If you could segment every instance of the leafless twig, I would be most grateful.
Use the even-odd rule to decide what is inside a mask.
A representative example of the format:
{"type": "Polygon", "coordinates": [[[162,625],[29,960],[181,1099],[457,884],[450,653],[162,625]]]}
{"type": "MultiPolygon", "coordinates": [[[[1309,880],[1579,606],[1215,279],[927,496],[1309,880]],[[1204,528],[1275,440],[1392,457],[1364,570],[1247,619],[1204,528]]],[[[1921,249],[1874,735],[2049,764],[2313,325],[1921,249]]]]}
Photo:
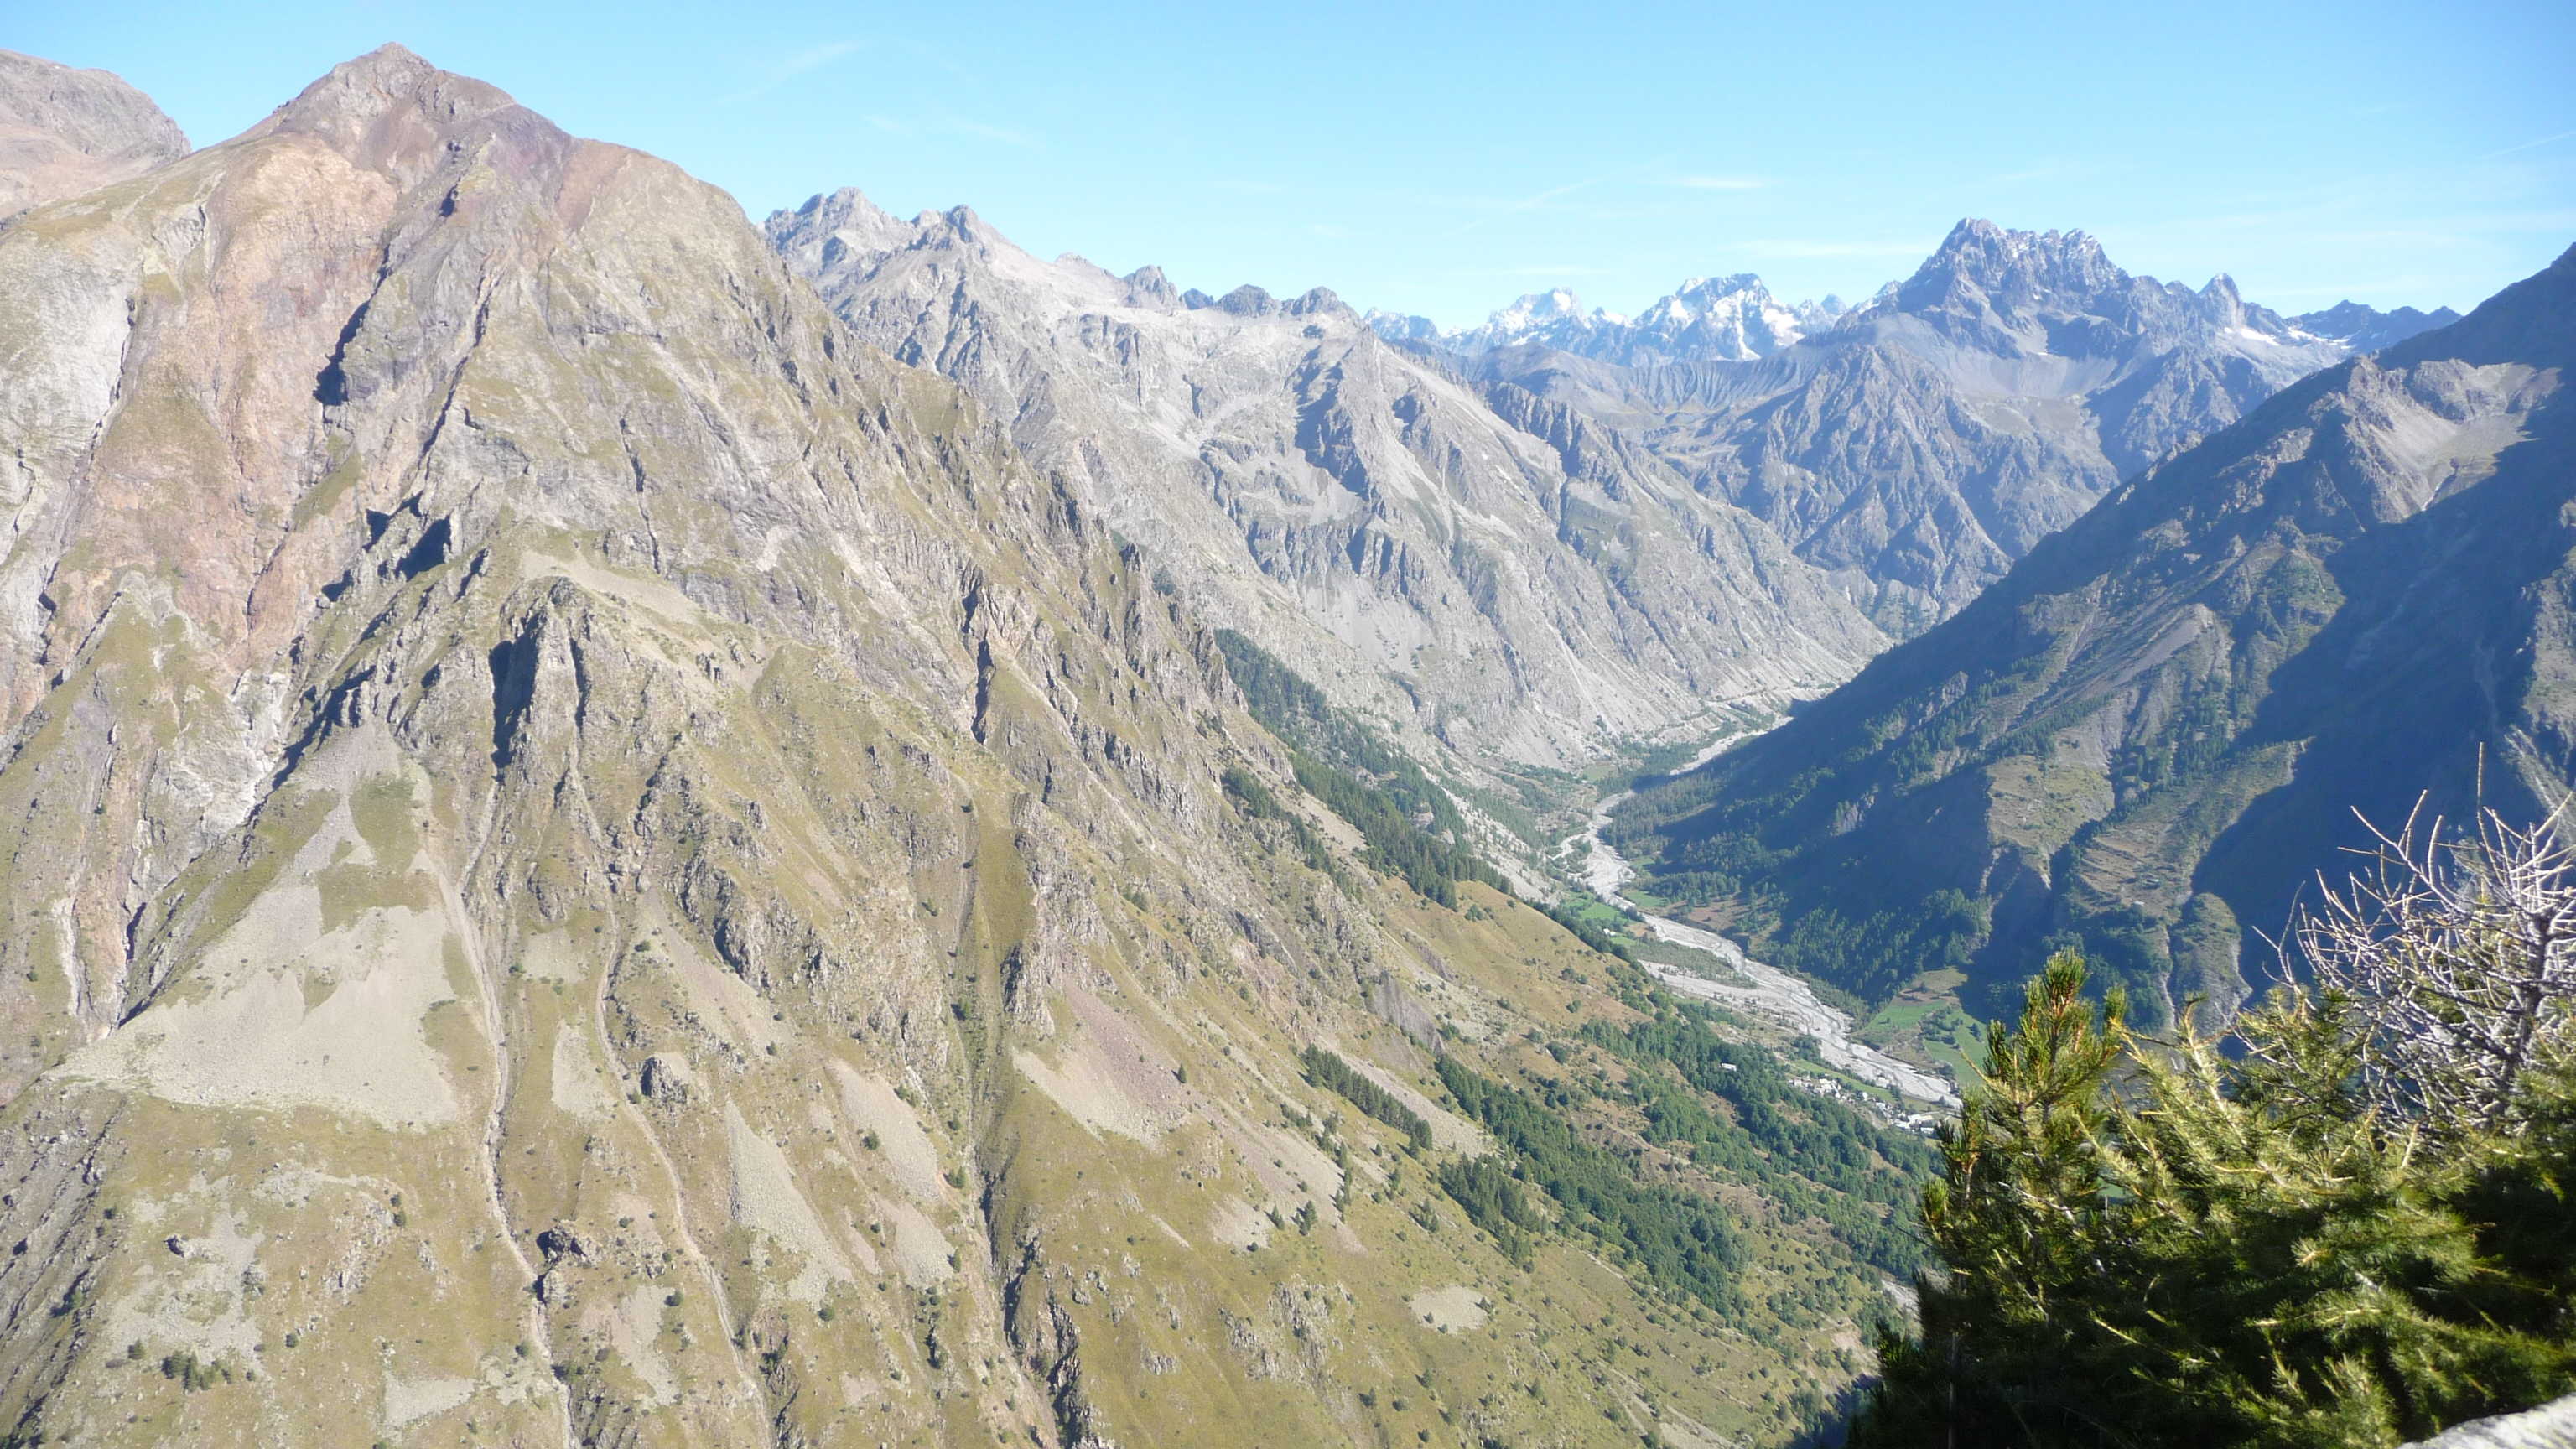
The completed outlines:
{"type": "Polygon", "coordinates": [[[2350,1021],[2362,1095],[2386,1116],[2441,1131],[2445,1124],[2497,1128],[2510,1121],[2522,1080],[2547,1053],[2566,1050],[2576,1029],[2576,855],[2557,833],[2564,806],[2533,826],[2517,826],[2492,809],[2479,810],[2473,831],[2446,834],[2440,817],[2425,821],[2422,802],[2394,836],[2364,821],[2376,844],[2362,851],[2366,863],[2340,891],[2324,883],[2319,904],[2300,910],[2289,928],[2290,948],[2320,994],[2350,1021]]]}

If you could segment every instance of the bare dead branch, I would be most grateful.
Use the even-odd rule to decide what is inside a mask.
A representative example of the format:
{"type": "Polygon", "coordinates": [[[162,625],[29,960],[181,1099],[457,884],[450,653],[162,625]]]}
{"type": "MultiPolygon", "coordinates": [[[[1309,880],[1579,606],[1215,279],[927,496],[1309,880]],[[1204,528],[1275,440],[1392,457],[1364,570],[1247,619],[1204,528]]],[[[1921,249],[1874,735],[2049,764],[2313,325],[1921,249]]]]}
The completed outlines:
{"type": "Polygon", "coordinates": [[[2321,879],[2319,899],[2293,915],[2283,966],[2295,963],[2349,1025],[2358,1065],[2357,1091],[2385,1117],[2442,1133],[2444,1125],[2498,1127],[2511,1120],[2519,1087],[2536,1062],[2567,1049],[2576,1030],[2576,854],[2558,835],[2565,804],[2535,825],[2517,826],[2492,809],[2482,809],[2467,832],[2447,832],[2439,815],[2426,820],[2422,801],[2393,835],[2364,820],[2376,844],[2359,852],[2366,862],[2339,890],[2321,879]]]}

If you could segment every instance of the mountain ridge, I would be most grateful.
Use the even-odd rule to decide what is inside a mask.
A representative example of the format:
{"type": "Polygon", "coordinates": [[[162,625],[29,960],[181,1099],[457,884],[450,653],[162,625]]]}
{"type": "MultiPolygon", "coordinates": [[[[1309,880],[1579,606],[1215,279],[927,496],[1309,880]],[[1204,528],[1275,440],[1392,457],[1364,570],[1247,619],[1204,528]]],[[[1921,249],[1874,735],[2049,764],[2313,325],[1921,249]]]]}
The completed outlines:
{"type": "Polygon", "coordinates": [[[1476,360],[1480,372],[1552,397],[1636,438],[1700,490],[1737,502],[1770,523],[1890,633],[1912,634],[1961,607],[2021,556],[2129,474],[2223,426],[2288,382],[2349,355],[2349,342],[2316,336],[2241,297],[2223,274],[2198,290],[2122,272],[2084,232],[2019,232],[1968,218],[1911,275],[1822,329],[1766,356],[1627,367],[1535,346],[1491,352],[1476,360]]]}
{"type": "Polygon", "coordinates": [[[2197,995],[2221,1017],[2251,988],[2242,955],[2275,929],[2302,883],[2360,843],[2350,810],[2393,828],[2424,789],[2448,819],[2477,797],[2517,814],[2544,813],[2575,778],[2566,623],[2571,572],[2562,469],[2576,438],[2558,391],[2576,325],[2576,248],[2457,322],[2294,383],[2229,429],[2130,480],[1941,627],[1885,656],[1782,728],[1641,805],[1628,838],[1661,843],[1665,876],[1704,898],[1760,898],[1787,952],[1877,998],[1936,965],[1970,965],[1992,990],[2051,939],[2075,941],[2167,1014],[2197,995]],[[1886,937],[1907,914],[1953,921],[1938,941],[1886,937]],[[1840,874],[1866,854],[1877,881],[1840,874]]]}
{"type": "Polygon", "coordinates": [[[961,380],[1076,497],[1140,543],[1185,593],[1222,597],[1218,611],[1339,697],[1462,747],[1471,737],[1506,758],[1555,766],[1704,715],[1710,698],[1770,702],[1825,686],[1877,647],[1877,635],[1756,521],[1700,497],[1620,437],[1556,406],[1387,346],[1340,299],[1321,287],[1286,302],[1248,285],[1219,298],[1173,293],[1157,271],[1117,278],[1075,257],[1043,263],[990,234],[965,235],[933,213],[899,224],[848,189],[770,218],[769,234],[861,334],[898,357],[961,380]]]}
{"type": "MultiPolygon", "coordinates": [[[[1846,1348],[1906,1249],[1887,1224],[1916,1144],[1792,1080],[1794,1051],[1697,1017],[1664,1029],[1747,1070],[1661,1099],[1701,1113],[1685,1152],[1623,1098],[1550,1087],[1625,1071],[1657,1006],[1634,967],[1473,877],[1445,905],[1378,871],[1249,708],[1213,629],[965,389],[857,338],[719,191],[644,153],[573,138],[500,92],[391,48],[343,64],[251,131],[0,225],[0,422],[11,445],[0,569],[0,1012],[0,1432],[23,1442],[664,1444],[1318,1442],[1443,1433],[1584,1444],[1789,1438],[1860,1366],[1846,1348]],[[1758,1144],[1725,1103],[1767,1111],[1758,1144]]],[[[1316,298],[1302,316],[1242,295],[1243,325],[1357,327],[1316,298]]],[[[1368,781],[1323,777],[1318,790],[1370,803],[1368,781]]]]}

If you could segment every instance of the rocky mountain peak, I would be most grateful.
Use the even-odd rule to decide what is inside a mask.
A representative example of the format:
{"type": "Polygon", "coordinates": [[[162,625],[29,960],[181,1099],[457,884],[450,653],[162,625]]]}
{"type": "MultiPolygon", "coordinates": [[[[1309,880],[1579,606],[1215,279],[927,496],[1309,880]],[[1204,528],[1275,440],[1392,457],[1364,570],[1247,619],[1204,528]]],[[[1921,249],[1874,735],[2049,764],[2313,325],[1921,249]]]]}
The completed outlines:
{"type": "Polygon", "coordinates": [[[1254,317],[1270,315],[1278,310],[1277,302],[1266,290],[1254,284],[1245,283],[1216,300],[1214,305],[1221,310],[1237,316],[1254,317]]]}
{"type": "Polygon", "coordinates": [[[399,44],[389,44],[337,65],[273,114],[277,130],[330,135],[364,132],[391,115],[413,114],[432,124],[452,124],[516,105],[514,98],[489,83],[445,72],[399,44]]]}
{"type": "Polygon", "coordinates": [[[2109,261],[2096,239],[2079,230],[2036,232],[2006,229],[1980,218],[1963,219],[1897,293],[1898,309],[1924,316],[2023,323],[2058,307],[2088,310],[2084,304],[2127,285],[2130,276],[2109,261]]]}
{"type": "Polygon", "coordinates": [[[1714,300],[1744,295],[1758,295],[1767,299],[1771,296],[1761,278],[1754,273],[1739,273],[1727,276],[1686,279],[1676,290],[1674,297],[1689,300],[1707,299],[1714,300]]]}
{"type": "Polygon", "coordinates": [[[815,195],[792,212],[773,213],[765,228],[783,254],[817,265],[839,265],[848,255],[874,256],[902,248],[918,235],[920,228],[875,205],[856,187],[843,187],[833,192],[815,195]]]}
{"type": "Polygon", "coordinates": [[[516,142],[494,158],[507,169],[524,170],[536,154],[559,156],[570,146],[570,138],[542,117],[519,106],[510,95],[489,83],[444,71],[398,44],[389,44],[335,67],[248,134],[252,135],[308,135],[320,139],[358,166],[380,172],[407,186],[443,165],[459,137],[478,130],[516,142]]]}
{"type": "Polygon", "coordinates": [[[1720,277],[1687,279],[1681,286],[1640,313],[1618,353],[1624,362],[1692,359],[1746,360],[1771,354],[1797,342],[1803,331],[1798,313],[1780,303],[1756,274],[1741,273],[1720,277]]]}
{"type": "Polygon", "coordinates": [[[76,69],[51,61],[0,49],[0,219],[42,202],[121,180],[186,153],[190,147],[179,127],[145,96],[119,77],[105,71],[76,69]]]}
{"type": "Polygon", "coordinates": [[[1437,345],[1446,336],[1440,326],[1430,318],[1416,314],[1407,314],[1371,308],[1361,316],[1365,324],[1380,337],[1388,341],[1437,345]]]}
{"type": "Polygon", "coordinates": [[[1508,307],[1492,315],[1489,324],[1508,327],[1524,327],[1535,324],[1581,318],[1584,314],[1578,297],[1571,289],[1555,288],[1544,293],[1524,294],[1508,307]]]}
{"type": "MultiPolygon", "coordinates": [[[[2200,314],[2213,326],[2227,328],[2248,326],[2249,308],[2232,278],[2224,272],[2214,275],[2194,297],[2200,314]]],[[[2267,320],[2272,325],[2261,330],[2280,331],[2284,325],[2266,309],[2252,308],[2261,320],[2267,320]]]]}
{"type": "Polygon", "coordinates": [[[1127,286],[1136,305],[1149,305],[1168,308],[1179,304],[1179,294],[1161,268],[1156,265],[1149,264],[1138,268],[1121,279],[1127,286]]]}
{"type": "Polygon", "coordinates": [[[923,232],[939,232],[978,249],[989,251],[997,245],[1009,246],[1006,239],[969,206],[961,204],[936,213],[926,212],[915,219],[915,226],[923,232]]]}
{"type": "Polygon", "coordinates": [[[1327,287],[1317,286],[1282,305],[1283,312],[1293,316],[1311,316],[1320,315],[1340,317],[1356,321],[1356,315],[1338,295],[1327,287]]]}
{"type": "Polygon", "coordinates": [[[878,205],[855,186],[843,186],[839,190],[812,197],[795,211],[775,211],[768,220],[769,237],[782,237],[793,231],[793,242],[781,242],[781,249],[794,256],[804,247],[817,257],[838,260],[844,255],[890,253],[920,235],[920,228],[878,205]]]}

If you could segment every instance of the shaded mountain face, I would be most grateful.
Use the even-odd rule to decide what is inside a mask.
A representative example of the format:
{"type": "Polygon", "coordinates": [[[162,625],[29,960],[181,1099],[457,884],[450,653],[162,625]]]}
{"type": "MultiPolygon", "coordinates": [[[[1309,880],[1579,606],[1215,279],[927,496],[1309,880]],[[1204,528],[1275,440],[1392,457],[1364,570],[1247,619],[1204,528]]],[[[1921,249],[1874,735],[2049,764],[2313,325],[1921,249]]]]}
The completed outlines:
{"type": "Polygon", "coordinates": [[[1120,279],[1073,257],[1045,263],[1022,253],[965,209],[899,222],[847,190],[769,219],[768,236],[856,332],[902,359],[949,376],[987,408],[1068,499],[1135,542],[1176,587],[1335,693],[1460,747],[1542,765],[1578,761],[1616,741],[1694,720],[1716,701],[1767,701],[1815,691],[1848,675],[1883,639],[1833,587],[1747,512],[1694,491],[1631,441],[1507,382],[1470,383],[1441,361],[1392,348],[1327,291],[1281,302],[1250,286],[1218,299],[1179,294],[1153,269],[1120,279]]]}
{"type": "Polygon", "coordinates": [[[1783,727],[1692,776],[1647,792],[1619,824],[1674,893],[1751,909],[1787,957],[1880,999],[1924,968],[1967,964],[1998,984],[2026,975],[2051,940],[2072,939],[2168,1012],[2195,994],[2228,1011],[2258,973],[2239,954],[2256,931],[2279,933],[2295,895],[2367,841],[2352,811],[2393,829],[2428,789],[2432,811],[2461,820],[2477,800],[2529,817],[2556,805],[2576,777],[2576,415],[2562,385],[2576,354],[2576,251],[2452,325],[2298,383],[2222,433],[2123,486],[1946,624],[1893,651],[1783,727]]]}
{"type": "Polygon", "coordinates": [[[1642,353],[1632,359],[1532,345],[1489,352],[1476,363],[1480,375],[1509,380],[1635,437],[1699,489],[1739,504],[1771,524],[1886,629],[1910,635],[1962,607],[2040,540],[2070,522],[2121,479],[2227,425],[2281,387],[2407,326],[2395,318],[2341,317],[2337,335],[2317,335],[2241,298],[2223,275],[2198,291],[2124,273],[2082,232],[2013,232],[1973,219],[1961,223],[1919,270],[1863,307],[1790,335],[1795,346],[1642,353]]]}
{"type": "Polygon", "coordinates": [[[39,203],[118,181],[185,154],[189,147],[180,129],[143,94],[115,76],[0,49],[0,221],[39,203]]]}
{"type": "MultiPolygon", "coordinates": [[[[1887,1193],[1753,1192],[1756,1158],[1693,1093],[1710,1161],[1647,1141],[1605,1042],[1657,1012],[1637,974],[1507,895],[1467,882],[1449,910],[1373,874],[1247,711],[1214,640],[1059,472],[1029,464],[965,388],[861,343],[716,192],[650,156],[570,137],[499,92],[390,47],[338,68],[243,136],[21,214],[0,238],[0,1026],[0,1423],[14,1442],[243,1444],[1334,1443],[1446,1434],[1566,1445],[1788,1437],[1800,1403],[1859,1372],[1842,1343],[1877,1309],[1887,1193]],[[1600,1235],[1508,1175],[1497,1133],[1595,1189],[1600,1235]]],[[[1892,1181],[1864,1121],[1835,1117],[1829,1177],[1892,1181]]],[[[1815,1128],[1831,1105],[1791,1089],[1768,1129],[1815,1128]]],[[[1208,313],[1270,323],[1279,307],[1241,296],[1208,313]]]]}

